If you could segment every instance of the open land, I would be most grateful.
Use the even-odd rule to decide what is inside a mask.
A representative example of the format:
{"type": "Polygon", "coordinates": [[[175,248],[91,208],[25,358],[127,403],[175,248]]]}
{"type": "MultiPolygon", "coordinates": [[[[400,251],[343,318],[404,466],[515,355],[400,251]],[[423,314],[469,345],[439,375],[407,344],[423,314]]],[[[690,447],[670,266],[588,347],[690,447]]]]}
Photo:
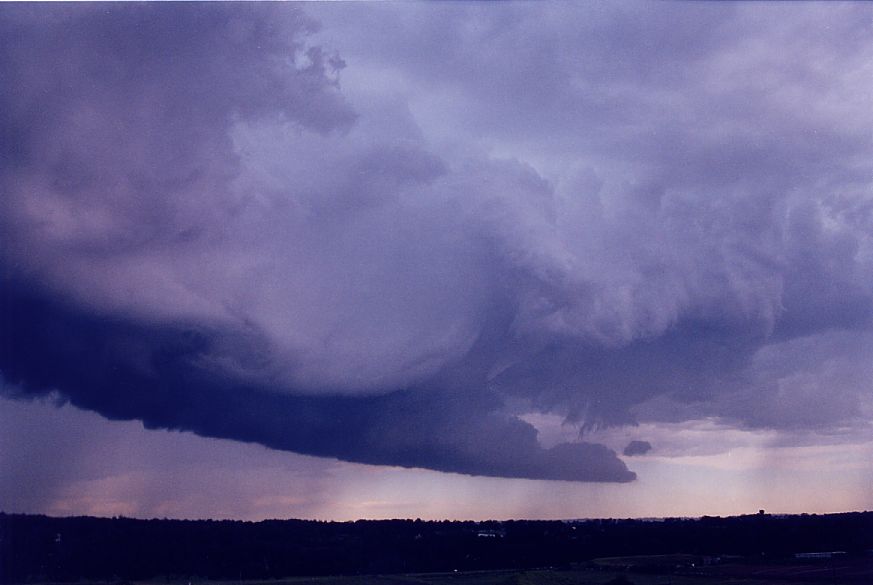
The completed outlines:
{"type": "MultiPolygon", "coordinates": [[[[813,584],[844,585],[867,585],[873,582],[873,559],[852,559],[835,563],[826,562],[800,563],[787,559],[757,563],[741,562],[670,573],[645,574],[631,569],[627,571],[608,566],[610,562],[598,563],[598,567],[570,568],[548,568],[525,570],[503,570],[347,576],[302,577],[277,580],[238,582],[191,581],[191,585],[809,585],[813,584]]],[[[153,580],[136,585],[168,585],[165,580],[153,580]]],[[[169,585],[188,585],[188,582],[177,581],[169,585]]],[[[627,557],[632,563],[634,557],[627,557]]]]}

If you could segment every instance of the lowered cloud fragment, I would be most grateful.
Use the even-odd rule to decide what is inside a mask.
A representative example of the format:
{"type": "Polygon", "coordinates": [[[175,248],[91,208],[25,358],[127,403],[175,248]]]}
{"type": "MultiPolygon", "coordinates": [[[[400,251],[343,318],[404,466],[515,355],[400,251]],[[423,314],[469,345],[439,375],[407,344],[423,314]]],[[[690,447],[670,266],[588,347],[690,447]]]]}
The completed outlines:
{"type": "Polygon", "coordinates": [[[482,475],[588,481],[631,481],[635,476],[611,449],[579,440],[544,448],[524,414],[553,413],[587,430],[641,421],[715,417],[739,426],[835,428],[868,424],[871,403],[866,376],[873,308],[869,137],[855,130],[873,121],[854,101],[870,49],[844,15],[831,16],[842,56],[831,76],[812,70],[814,59],[788,64],[761,48],[775,28],[802,54],[825,58],[832,44],[802,33],[817,25],[808,12],[787,20],[770,9],[696,8],[688,19],[719,22],[718,31],[659,13],[649,28],[627,13],[610,19],[578,7],[555,18],[550,6],[345,7],[373,17],[372,30],[407,31],[395,19],[436,10],[411,40],[366,50],[352,43],[342,55],[315,44],[317,24],[293,5],[135,5],[3,6],[0,22],[0,126],[5,137],[1,149],[0,254],[3,312],[0,370],[18,398],[58,392],[75,405],[107,416],[344,460],[482,475]],[[398,78],[396,94],[339,81],[355,69],[398,78]],[[424,106],[439,95],[453,95],[434,109],[463,144],[446,146],[424,106]],[[748,68],[784,78],[779,92],[747,84],[748,68]],[[824,383],[841,385],[829,409],[811,409],[824,383]],[[447,58],[427,44],[451,44],[447,58]],[[679,61],[657,75],[639,72],[679,61]],[[519,89],[542,88],[540,101],[519,89]],[[676,25],[684,43],[670,43],[676,25]],[[575,34],[583,21],[593,34],[575,34]]]}
{"type": "Polygon", "coordinates": [[[649,452],[652,448],[651,444],[647,441],[633,440],[627,444],[622,453],[626,456],[633,456],[644,455],[649,452]]]}

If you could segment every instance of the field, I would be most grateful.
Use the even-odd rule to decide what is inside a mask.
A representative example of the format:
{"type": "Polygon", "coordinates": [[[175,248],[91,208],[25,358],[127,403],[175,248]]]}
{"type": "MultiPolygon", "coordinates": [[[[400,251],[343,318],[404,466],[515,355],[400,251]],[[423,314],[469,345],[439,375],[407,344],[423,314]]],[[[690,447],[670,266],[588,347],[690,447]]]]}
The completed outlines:
{"type": "MultiPolygon", "coordinates": [[[[873,559],[856,559],[847,561],[807,563],[792,561],[747,564],[742,563],[683,570],[676,574],[649,574],[633,571],[626,572],[620,567],[622,560],[630,561],[633,557],[604,559],[600,568],[515,570],[386,575],[319,577],[306,577],[268,581],[223,582],[192,581],[190,585],[605,585],[609,583],[625,585],[866,585],[873,583],[873,559]]],[[[140,585],[188,585],[188,582],[170,582],[159,580],[140,585]]],[[[634,566],[632,562],[623,566],[634,566]]]]}

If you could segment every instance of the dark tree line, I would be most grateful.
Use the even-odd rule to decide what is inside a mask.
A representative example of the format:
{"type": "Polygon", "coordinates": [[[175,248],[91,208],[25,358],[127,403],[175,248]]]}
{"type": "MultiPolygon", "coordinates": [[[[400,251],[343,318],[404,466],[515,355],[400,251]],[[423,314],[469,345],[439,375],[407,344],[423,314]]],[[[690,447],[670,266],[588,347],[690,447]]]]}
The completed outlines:
{"type": "Polygon", "coordinates": [[[464,522],[405,520],[338,522],[279,520],[256,522],[228,521],[148,520],[82,517],[62,518],[0,513],[0,583],[91,580],[132,580],[162,577],[196,577],[214,579],[262,579],[301,575],[362,574],[559,566],[605,556],[681,553],[783,556],[799,552],[840,550],[852,554],[867,554],[873,547],[873,512],[828,515],[709,517],[698,519],[670,519],[656,522],[632,520],[464,522]]]}

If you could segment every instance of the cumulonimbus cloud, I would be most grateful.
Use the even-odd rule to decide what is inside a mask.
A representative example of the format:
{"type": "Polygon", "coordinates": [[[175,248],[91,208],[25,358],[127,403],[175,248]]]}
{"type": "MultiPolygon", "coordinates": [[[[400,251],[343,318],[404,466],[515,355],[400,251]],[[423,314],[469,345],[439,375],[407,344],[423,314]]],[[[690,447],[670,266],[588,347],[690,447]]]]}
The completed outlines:
{"type": "Polygon", "coordinates": [[[76,404],[115,418],[140,418],[145,424],[263,443],[272,447],[363,462],[425,467],[474,474],[578,480],[630,480],[634,475],[605,447],[583,443],[542,449],[531,426],[498,409],[472,378],[469,390],[424,382],[447,364],[461,359],[476,340],[490,298],[478,272],[489,245],[470,248],[462,222],[475,222],[474,210],[462,218],[410,199],[425,197],[433,181],[447,172],[443,164],[409,136],[373,143],[363,131],[349,132],[356,115],[343,100],[334,76],[342,61],[304,43],[314,24],[295,8],[130,6],[101,9],[74,7],[43,12],[24,7],[5,9],[3,69],[9,82],[3,96],[7,157],[4,166],[4,318],[3,375],[23,396],[58,390],[76,404]]]}
{"type": "MultiPolygon", "coordinates": [[[[584,66],[587,86],[571,76],[567,60],[545,61],[495,80],[506,99],[496,100],[491,86],[459,72],[461,102],[489,104],[523,126],[526,112],[572,134],[588,128],[592,140],[582,146],[555,132],[565,150],[549,156],[606,162],[577,165],[557,183],[520,160],[500,160],[472,152],[450,157],[437,154],[411,112],[396,102],[351,104],[339,83],[343,59],[311,42],[317,24],[292,5],[3,6],[0,41],[2,155],[0,229],[4,316],[0,371],[19,397],[58,391],[74,404],[109,416],[339,459],[485,475],[592,481],[629,481],[635,477],[612,450],[581,441],[543,449],[534,428],[516,416],[529,409],[557,413],[583,425],[620,424],[660,413],[639,408],[663,398],[689,404],[694,412],[751,425],[841,424],[864,417],[868,405],[861,375],[835,375],[833,352],[841,334],[865,337],[871,323],[871,210],[855,159],[871,148],[848,129],[832,126],[819,147],[844,157],[832,167],[810,162],[814,178],[804,187],[796,175],[817,150],[772,138],[837,116],[824,108],[806,119],[774,96],[766,114],[735,101],[741,85],[722,88],[680,75],[635,78],[631,70],[584,66]],[[689,118],[667,131],[654,115],[641,125],[630,162],[614,146],[634,136],[618,114],[639,108],[672,112],[652,96],[685,94],[689,118]],[[780,395],[782,405],[792,402],[790,359],[800,338],[812,357],[801,400],[785,410],[792,416],[756,417],[747,397],[780,395]],[[845,399],[818,419],[808,412],[818,379],[846,380],[845,399]],[[552,86],[542,113],[510,88],[552,86]],[[616,93],[618,112],[605,115],[603,98],[616,93]],[[743,125],[758,120],[769,133],[763,138],[743,125]],[[723,141],[708,124],[735,129],[723,141]],[[724,107],[707,119],[712,103],[724,107]]],[[[695,67],[724,65],[745,33],[739,17],[719,43],[708,43],[695,67]]],[[[527,27],[521,44],[542,40],[546,31],[524,10],[506,25],[527,27]]],[[[497,54],[474,55],[468,40],[458,39],[454,51],[486,64],[497,54]]],[[[446,73],[422,53],[420,66],[437,84],[446,73]]],[[[564,48],[594,61],[609,45],[564,48]]],[[[814,84],[801,77],[790,80],[799,92],[814,96],[814,84]]],[[[841,365],[851,372],[865,362],[863,350],[841,365]]]]}

